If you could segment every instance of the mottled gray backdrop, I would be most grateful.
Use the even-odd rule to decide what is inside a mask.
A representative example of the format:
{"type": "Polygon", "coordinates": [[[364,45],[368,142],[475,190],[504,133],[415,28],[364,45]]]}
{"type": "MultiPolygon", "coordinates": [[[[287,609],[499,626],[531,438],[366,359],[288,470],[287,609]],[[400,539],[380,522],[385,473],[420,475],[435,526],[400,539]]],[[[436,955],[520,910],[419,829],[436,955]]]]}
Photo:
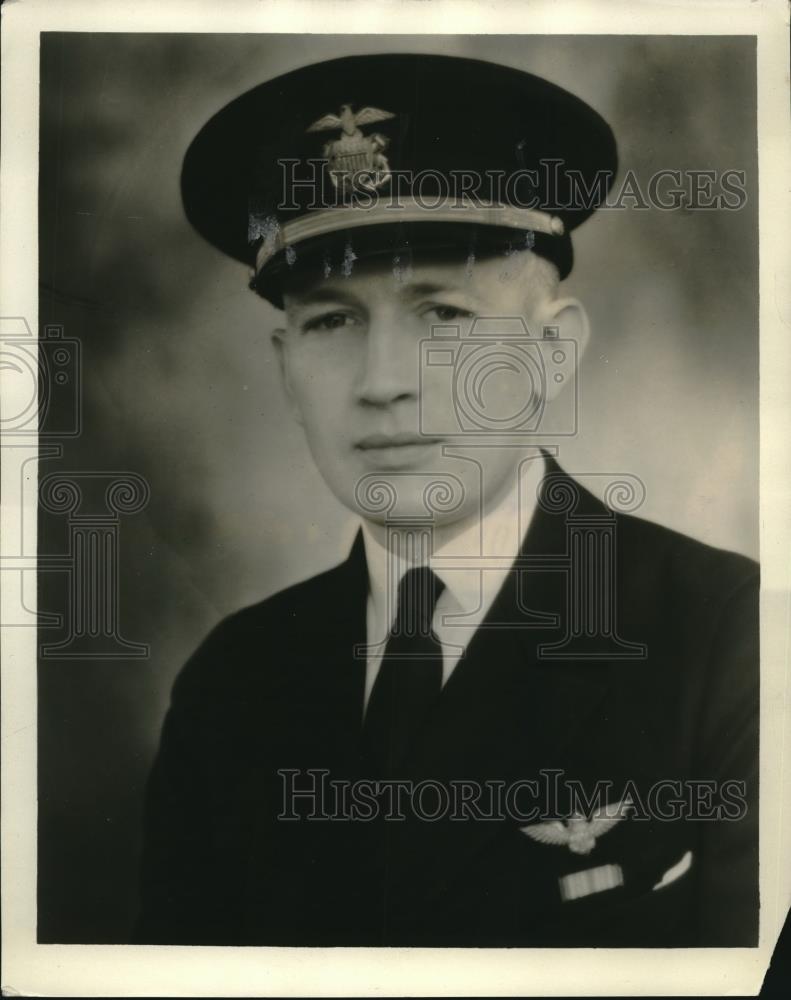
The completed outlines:
{"type": "MultiPolygon", "coordinates": [[[[424,51],[479,57],[527,69],[571,89],[600,111],[617,132],[623,171],[630,168],[645,182],[656,169],[746,170],[749,200],[741,212],[600,212],[575,235],[576,268],[566,285],[588,305],[594,336],[580,374],[583,408],[580,436],[562,448],[560,462],[571,471],[628,472],[642,477],[649,493],[641,514],[715,544],[757,556],[758,405],[756,99],[754,41],[735,37],[410,37],[50,34],[42,36],[40,200],[41,323],[59,323],[83,345],[83,435],[66,444],[63,460],[42,463],[42,472],[75,469],[137,472],[151,484],[151,503],[121,526],[121,627],[126,638],[151,644],[148,661],[51,661],[40,668],[39,934],[44,942],[112,943],[126,941],[134,909],[142,792],[174,675],[205,632],[225,614],[344,558],[354,527],[315,473],[298,429],[286,414],[268,338],[276,313],[246,289],[247,271],[197,238],[182,216],[178,184],[181,159],[191,138],[208,117],[241,91],[308,62],[359,52],[424,51]]],[[[63,610],[63,579],[41,575],[42,605],[63,610]]],[[[63,543],[63,523],[42,519],[41,551],[57,551],[63,543]]]]}

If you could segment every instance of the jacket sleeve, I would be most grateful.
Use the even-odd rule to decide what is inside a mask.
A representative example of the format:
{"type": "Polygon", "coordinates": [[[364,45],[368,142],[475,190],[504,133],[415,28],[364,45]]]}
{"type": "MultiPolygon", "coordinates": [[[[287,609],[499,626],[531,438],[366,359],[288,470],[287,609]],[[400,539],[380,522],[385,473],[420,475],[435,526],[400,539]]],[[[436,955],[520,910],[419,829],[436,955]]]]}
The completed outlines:
{"type": "Polygon", "coordinates": [[[144,831],[140,886],[141,908],[133,933],[134,944],[218,944],[233,940],[235,930],[229,926],[230,907],[225,905],[222,875],[223,861],[213,834],[210,803],[211,790],[210,747],[206,731],[212,723],[209,714],[212,698],[209,679],[221,653],[219,636],[221,626],[212,633],[177,676],[161,735],[160,744],[147,784],[144,813],[144,831]]]}
{"type": "Polygon", "coordinates": [[[711,649],[708,681],[700,717],[698,776],[717,781],[713,804],[719,811],[718,819],[701,819],[699,823],[700,862],[698,871],[699,889],[699,943],[704,946],[755,946],[758,936],[758,752],[759,696],[759,591],[757,574],[738,588],[725,603],[711,649]]]}

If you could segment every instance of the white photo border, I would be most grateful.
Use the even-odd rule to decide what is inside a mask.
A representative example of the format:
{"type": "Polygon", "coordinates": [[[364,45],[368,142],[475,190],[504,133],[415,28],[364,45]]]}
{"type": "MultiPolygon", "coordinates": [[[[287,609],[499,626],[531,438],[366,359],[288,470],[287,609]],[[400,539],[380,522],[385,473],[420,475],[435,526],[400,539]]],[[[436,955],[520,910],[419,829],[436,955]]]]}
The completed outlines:
{"type": "MultiPolygon", "coordinates": [[[[788,127],[789,10],[783,0],[671,3],[576,0],[562,4],[547,0],[383,0],[225,0],[141,0],[128,6],[102,0],[10,0],[2,6],[2,171],[0,175],[0,317],[23,316],[35,331],[38,317],[37,247],[39,38],[41,31],[255,33],[336,33],[341,10],[344,33],[447,34],[449,24],[457,34],[754,35],[757,41],[759,174],[761,414],[760,477],[762,703],[761,716],[761,900],[760,943],[756,949],[678,949],[669,954],[659,949],[452,949],[358,949],[242,948],[44,945],[36,944],[36,637],[32,629],[2,630],[2,728],[3,992],[8,995],[94,996],[411,995],[754,995],[760,987],[791,898],[791,853],[788,849],[791,785],[784,736],[789,730],[788,656],[791,531],[791,350],[791,219],[787,184],[791,171],[791,138],[788,127]]],[[[2,551],[19,552],[20,512],[12,483],[3,478],[2,551]]]]}

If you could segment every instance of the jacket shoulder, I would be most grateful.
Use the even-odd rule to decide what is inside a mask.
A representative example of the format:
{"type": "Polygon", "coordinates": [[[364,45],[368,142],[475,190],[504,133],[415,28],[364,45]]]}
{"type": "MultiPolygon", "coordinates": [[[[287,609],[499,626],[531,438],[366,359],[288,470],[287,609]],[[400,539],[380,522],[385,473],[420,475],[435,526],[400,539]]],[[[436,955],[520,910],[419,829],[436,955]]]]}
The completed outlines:
{"type": "Polygon", "coordinates": [[[711,545],[675,530],[648,520],[625,514],[618,516],[617,542],[621,556],[620,562],[632,576],[653,579],[658,587],[665,589],[669,587],[684,593],[726,597],[746,586],[756,585],[760,576],[759,563],[745,555],[711,545]]]}
{"type": "Polygon", "coordinates": [[[210,631],[177,675],[173,689],[173,699],[188,698],[194,692],[204,701],[213,692],[219,694],[223,689],[244,688],[274,679],[286,670],[293,659],[293,650],[303,649],[337,625],[348,599],[350,568],[348,562],[331,568],[228,615],[210,631]]]}
{"type": "MultiPolygon", "coordinates": [[[[678,593],[687,596],[726,596],[746,585],[755,585],[759,578],[759,567],[756,561],[742,554],[706,543],[681,532],[631,513],[622,512],[610,506],[550,459],[544,490],[552,489],[552,484],[565,484],[565,488],[557,491],[561,500],[567,495],[574,498],[574,507],[567,517],[607,524],[614,530],[611,538],[624,587],[627,591],[633,586],[647,595],[652,591],[656,594],[678,593]]],[[[544,509],[552,511],[557,501],[555,497],[545,494],[544,509]]]]}
{"type": "Polygon", "coordinates": [[[300,624],[299,619],[306,614],[314,618],[317,614],[328,613],[330,604],[338,602],[345,588],[344,579],[348,574],[348,563],[342,563],[283,589],[260,601],[245,607],[227,616],[218,626],[229,636],[276,623],[281,628],[288,627],[289,623],[300,624]]]}

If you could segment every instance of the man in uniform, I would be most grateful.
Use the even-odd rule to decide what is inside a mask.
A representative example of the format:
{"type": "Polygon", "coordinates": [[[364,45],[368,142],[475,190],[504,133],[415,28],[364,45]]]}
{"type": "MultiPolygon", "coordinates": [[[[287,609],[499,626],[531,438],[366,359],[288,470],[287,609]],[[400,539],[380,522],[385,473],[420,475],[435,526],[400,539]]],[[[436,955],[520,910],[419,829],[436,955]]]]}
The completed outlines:
{"type": "Polygon", "coordinates": [[[181,187],[189,220],[216,246],[253,266],[252,288],[283,312],[273,338],[287,394],[319,470],[334,494],[361,518],[361,530],[345,563],[231,616],[216,627],[178,676],[148,790],[139,942],[198,944],[484,946],[748,946],[757,940],[757,566],[746,560],[624,513],[623,493],[640,491],[632,476],[606,484],[607,505],[557,464],[558,440],[575,429],[574,373],[589,334],[584,306],[560,291],[572,265],[571,233],[603,201],[616,173],[616,145],[609,126],[580,99],[531,74],[483,62],[438,56],[383,55],[340,59],[307,67],[261,85],[222,109],[197,135],[185,158],[181,187]]]}

